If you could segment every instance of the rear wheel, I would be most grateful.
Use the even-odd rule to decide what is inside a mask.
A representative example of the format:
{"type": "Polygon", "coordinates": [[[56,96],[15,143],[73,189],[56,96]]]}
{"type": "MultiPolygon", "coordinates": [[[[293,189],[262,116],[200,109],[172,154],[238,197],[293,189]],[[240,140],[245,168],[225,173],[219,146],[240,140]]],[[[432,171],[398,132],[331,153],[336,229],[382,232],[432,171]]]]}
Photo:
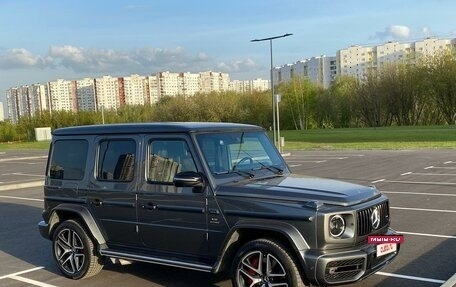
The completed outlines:
{"type": "Polygon", "coordinates": [[[103,258],[97,254],[94,242],[88,235],[86,231],[78,221],[72,220],[67,220],[60,224],[55,231],[53,237],[53,254],[60,271],[67,277],[74,279],[80,279],[89,277],[95,275],[100,272],[103,267],[103,258]]]}
{"type": "Polygon", "coordinates": [[[278,243],[267,239],[257,239],[247,243],[239,250],[233,263],[232,274],[232,286],[239,287],[304,287],[305,285],[301,277],[297,266],[292,257],[286,249],[278,243]]]}

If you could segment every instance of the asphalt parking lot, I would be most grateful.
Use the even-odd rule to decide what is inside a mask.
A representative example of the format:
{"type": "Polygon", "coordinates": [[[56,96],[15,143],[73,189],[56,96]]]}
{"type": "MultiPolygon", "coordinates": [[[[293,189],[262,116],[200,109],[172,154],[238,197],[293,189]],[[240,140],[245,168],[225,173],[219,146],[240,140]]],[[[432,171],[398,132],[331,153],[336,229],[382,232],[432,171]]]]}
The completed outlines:
{"type": "MultiPolygon", "coordinates": [[[[456,273],[456,150],[421,150],[414,151],[293,151],[286,159],[291,168],[295,173],[339,179],[366,185],[373,184],[390,197],[392,227],[405,235],[405,242],[397,259],[378,273],[352,286],[431,286],[439,286],[456,273]]],[[[208,274],[172,268],[140,263],[124,266],[108,264],[99,275],[80,281],[74,281],[62,277],[54,263],[51,254],[51,243],[41,238],[37,230],[36,223],[41,219],[42,201],[42,188],[38,185],[43,179],[47,152],[20,151],[0,151],[0,286],[10,287],[23,286],[60,287],[82,286],[122,286],[231,286],[229,281],[220,281],[208,274]]]]}

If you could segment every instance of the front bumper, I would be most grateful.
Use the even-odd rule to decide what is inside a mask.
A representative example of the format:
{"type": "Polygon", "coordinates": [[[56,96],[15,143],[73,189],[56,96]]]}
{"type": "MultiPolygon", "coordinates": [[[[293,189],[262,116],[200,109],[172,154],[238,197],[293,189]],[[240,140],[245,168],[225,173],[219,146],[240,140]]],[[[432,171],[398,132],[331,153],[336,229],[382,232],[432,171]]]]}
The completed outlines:
{"type": "Polygon", "coordinates": [[[50,236],[49,229],[49,224],[48,224],[44,221],[40,221],[38,224],[38,228],[41,236],[44,238],[49,240],[50,239],[49,234],[50,236]]]}
{"type": "MultiPolygon", "coordinates": [[[[376,246],[372,244],[365,244],[352,249],[339,250],[334,252],[330,251],[316,251],[310,250],[302,252],[305,272],[308,279],[312,284],[322,286],[350,283],[366,278],[382,268],[392,261],[396,257],[399,252],[400,244],[397,245],[397,250],[393,253],[377,257],[376,254],[376,246]]],[[[396,235],[393,229],[389,229],[385,235],[396,235]]]]}

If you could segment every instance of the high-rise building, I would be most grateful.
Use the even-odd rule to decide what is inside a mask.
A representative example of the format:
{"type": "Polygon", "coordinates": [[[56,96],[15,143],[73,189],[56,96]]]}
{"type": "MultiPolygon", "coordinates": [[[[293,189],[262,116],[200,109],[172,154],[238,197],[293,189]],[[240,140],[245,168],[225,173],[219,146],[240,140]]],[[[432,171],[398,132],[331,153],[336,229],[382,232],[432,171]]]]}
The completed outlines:
{"type": "Polygon", "coordinates": [[[229,74],[217,72],[207,71],[199,73],[200,77],[200,85],[201,91],[202,93],[219,92],[227,91],[229,90],[229,86],[230,80],[229,74]]]}
{"type": "Polygon", "coordinates": [[[96,111],[96,102],[95,83],[95,79],[91,78],[83,78],[85,79],[77,80],[76,83],[77,107],[77,111],[96,111]]]}
{"type": "Polygon", "coordinates": [[[5,116],[3,102],[0,102],[0,122],[5,120],[5,116]]]}
{"type": "Polygon", "coordinates": [[[125,100],[123,89],[123,79],[109,76],[104,76],[101,78],[96,78],[95,81],[96,106],[96,111],[100,111],[102,109],[115,110],[121,107],[121,96],[123,101],[125,100]]]}
{"type": "Polygon", "coordinates": [[[150,103],[150,97],[148,81],[147,77],[135,74],[128,77],[123,77],[123,83],[125,98],[125,105],[143,105],[150,103]]]}
{"type": "Polygon", "coordinates": [[[77,105],[76,85],[76,81],[70,81],[62,79],[55,80],[57,81],[48,82],[48,89],[50,96],[51,111],[77,111],[78,103],[77,105]]]}
{"type": "Polygon", "coordinates": [[[242,81],[240,80],[234,80],[230,82],[229,86],[229,90],[233,91],[237,93],[251,93],[255,91],[260,92],[265,91],[269,89],[269,80],[265,80],[261,79],[258,78],[258,79],[242,81]]]}
{"type": "Polygon", "coordinates": [[[322,55],[324,56],[314,57],[296,62],[292,64],[287,64],[273,69],[274,84],[277,85],[284,82],[291,80],[295,76],[303,76],[309,79],[312,83],[322,86],[320,87],[328,88],[337,75],[336,57],[322,55]]]}

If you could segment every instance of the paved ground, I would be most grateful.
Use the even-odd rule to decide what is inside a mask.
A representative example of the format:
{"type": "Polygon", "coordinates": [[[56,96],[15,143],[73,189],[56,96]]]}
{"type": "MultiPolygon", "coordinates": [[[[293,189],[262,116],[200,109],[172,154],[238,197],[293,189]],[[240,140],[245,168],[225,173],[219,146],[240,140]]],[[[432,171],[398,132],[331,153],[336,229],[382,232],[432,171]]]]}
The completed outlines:
{"type": "MultiPolygon", "coordinates": [[[[286,158],[290,166],[295,173],[340,179],[367,185],[374,184],[391,198],[392,227],[405,235],[405,243],[398,258],[380,272],[353,286],[414,286],[439,286],[456,272],[456,152],[452,150],[447,151],[438,150],[434,151],[324,151],[294,152],[286,158]]],[[[1,188],[24,183],[31,183],[42,180],[45,167],[46,152],[18,152],[9,151],[0,153],[0,286],[9,287],[26,286],[57,287],[86,286],[179,286],[183,287],[220,286],[231,286],[228,281],[221,282],[207,274],[147,264],[137,263],[127,266],[108,265],[98,276],[81,281],[75,281],[66,279],[60,275],[51,257],[51,244],[39,236],[36,225],[40,218],[42,207],[42,189],[38,187],[3,190],[1,188]]]]}

